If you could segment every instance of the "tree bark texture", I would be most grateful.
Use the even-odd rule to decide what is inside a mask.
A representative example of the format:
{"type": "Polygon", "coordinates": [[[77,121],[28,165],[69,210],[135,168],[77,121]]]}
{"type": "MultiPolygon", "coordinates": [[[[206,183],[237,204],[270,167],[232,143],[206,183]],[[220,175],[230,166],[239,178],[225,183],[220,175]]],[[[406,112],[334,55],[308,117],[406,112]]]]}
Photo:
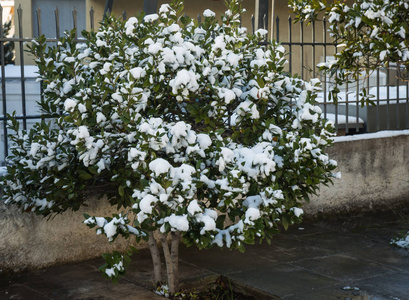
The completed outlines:
{"type": "Polygon", "coordinates": [[[171,255],[167,239],[167,234],[162,234],[161,237],[162,246],[166,264],[167,276],[168,285],[169,289],[169,293],[170,295],[174,295],[176,291],[177,286],[175,286],[175,277],[171,255]]]}
{"type": "Polygon", "coordinates": [[[178,264],[179,256],[179,246],[181,235],[182,234],[178,231],[176,232],[172,232],[171,235],[171,259],[173,267],[174,280],[174,284],[176,288],[178,288],[179,282],[178,264]]]}
{"type": "Polygon", "coordinates": [[[157,285],[161,285],[162,283],[162,268],[160,252],[158,246],[156,239],[154,237],[154,233],[150,231],[149,233],[149,237],[148,244],[150,249],[153,265],[155,281],[156,286],[157,285]]]}

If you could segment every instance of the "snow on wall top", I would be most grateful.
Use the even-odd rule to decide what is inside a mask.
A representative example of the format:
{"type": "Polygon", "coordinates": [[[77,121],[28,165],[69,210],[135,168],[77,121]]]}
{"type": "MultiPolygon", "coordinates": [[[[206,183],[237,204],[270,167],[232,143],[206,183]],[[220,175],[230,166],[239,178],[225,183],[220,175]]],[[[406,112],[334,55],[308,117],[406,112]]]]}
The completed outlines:
{"type": "Polygon", "coordinates": [[[336,142],[342,142],[359,140],[370,139],[385,138],[403,135],[409,135],[409,130],[398,130],[394,131],[388,130],[390,131],[382,131],[374,133],[361,134],[346,136],[338,136],[333,138],[335,143],[336,142]]]}

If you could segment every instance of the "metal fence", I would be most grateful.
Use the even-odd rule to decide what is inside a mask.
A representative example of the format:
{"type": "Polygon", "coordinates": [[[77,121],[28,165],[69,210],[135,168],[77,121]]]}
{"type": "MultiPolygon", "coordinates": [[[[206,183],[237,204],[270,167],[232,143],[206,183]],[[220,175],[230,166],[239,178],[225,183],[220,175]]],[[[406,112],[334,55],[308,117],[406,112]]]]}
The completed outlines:
{"type": "Polygon", "coordinates": [[[293,75],[298,74],[302,79],[319,78],[322,82],[322,92],[318,95],[317,103],[323,110],[324,117],[334,121],[339,134],[351,134],[369,132],[375,132],[383,130],[400,130],[409,128],[409,82],[399,80],[398,71],[391,63],[389,68],[381,68],[368,76],[363,76],[363,79],[356,82],[337,86],[340,90],[339,99],[336,105],[328,99],[328,92],[333,84],[333,80],[317,70],[317,63],[330,61],[337,50],[337,44],[329,35],[325,18],[321,21],[312,22],[309,27],[302,23],[294,24],[291,17],[284,19],[277,16],[274,20],[274,38],[286,48],[288,55],[287,71],[293,75]],[[376,105],[361,107],[359,92],[363,88],[367,89],[376,105]]]}
{"type": "MultiPolygon", "coordinates": [[[[36,80],[36,68],[32,65],[25,64],[25,44],[31,42],[34,38],[32,37],[28,38],[23,36],[23,19],[26,14],[31,14],[31,12],[23,12],[21,5],[17,10],[15,23],[19,31],[15,32],[15,37],[6,37],[3,27],[2,12],[3,8],[0,5],[0,23],[1,28],[0,32],[1,96],[1,104],[2,112],[0,116],[0,147],[0,164],[5,165],[5,159],[8,155],[9,143],[8,134],[14,134],[7,129],[7,115],[16,112],[16,119],[21,121],[22,128],[25,130],[29,129],[34,123],[42,119],[42,116],[36,103],[42,96],[42,84],[36,80]],[[8,43],[14,43],[15,53],[19,63],[18,65],[5,65],[5,45],[8,43]]],[[[45,39],[49,43],[56,43],[60,37],[60,12],[57,6],[54,12],[55,14],[55,37],[45,39]]],[[[41,8],[36,8],[35,15],[37,16],[36,25],[36,31],[40,36],[42,33],[42,27],[41,8]]],[[[72,10],[72,28],[67,29],[77,28],[77,9],[72,10]]],[[[90,12],[91,28],[94,29],[94,10],[91,8],[90,12]]],[[[81,37],[77,41],[82,42],[81,37]]]]}
{"type": "MultiPolygon", "coordinates": [[[[341,90],[338,104],[328,101],[327,92],[332,83],[330,79],[321,74],[315,66],[320,62],[330,59],[336,51],[336,45],[328,35],[326,21],[312,23],[308,28],[303,23],[293,24],[291,17],[283,19],[276,17],[270,29],[274,27],[274,38],[287,48],[288,56],[287,72],[293,75],[298,74],[301,78],[306,79],[317,77],[323,81],[322,93],[318,95],[318,105],[322,107],[324,117],[334,121],[339,134],[348,134],[393,129],[409,129],[409,86],[407,82],[400,82],[395,75],[396,71],[389,69],[381,69],[362,81],[337,87],[341,90]],[[368,88],[371,94],[375,95],[374,101],[378,105],[369,107],[361,107],[358,95],[361,86],[368,88]]],[[[3,164],[8,153],[7,124],[6,114],[16,111],[17,119],[21,120],[23,129],[28,129],[37,121],[41,119],[41,115],[34,103],[42,97],[41,84],[35,80],[35,68],[25,64],[24,45],[33,39],[23,37],[23,10],[19,7],[16,14],[17,18],[18,30],[15,37],[5,37],[2,26],[0,34],[1,92],[0,139],[3,144],[0,148],[0,160],[3,164]],[[5,47],[6,43],[14,43],[20,65],[5,65],[5,47]]],[[[250,32],[254,32],[257,26],[267,28],[268,22],[267,14],[257,17],[251,17],[251,27],[250,32]]],[[[55,38],[47,38],[48,43],[55,43],[60,36],[60,13],[57,7],[54,12],[55,22],[55,38]]],[[[36,32],[42,33],[41,10],[39,7],[36,11],[36,32]]],[[[89,10],[90,20],[89,28],[94,29],[95,23],[94,9],[89,10]]],[[[77,28],[77,12],[74,8],[72,12],[72,28],[77,28]]],[[[3,24],[1,5],[0,7],[0,24],[3,24]]],[[[122,16],[127,19],[125,11],[122,16]]]]}

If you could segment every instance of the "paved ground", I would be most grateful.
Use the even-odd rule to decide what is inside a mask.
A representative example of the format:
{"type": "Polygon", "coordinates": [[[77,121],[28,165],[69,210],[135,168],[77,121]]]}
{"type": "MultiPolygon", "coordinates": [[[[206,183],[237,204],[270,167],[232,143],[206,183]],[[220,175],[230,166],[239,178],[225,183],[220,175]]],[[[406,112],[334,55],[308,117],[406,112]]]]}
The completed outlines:
{"type": "MultiPolygon", "coordinates": [[[[353,218],[348,220],[323,221],[303,224],[275,237],[271,246],[266,243],[249,246],[244,254],[234,251],[214,249],[200,251],[195,248],[181,247],[181,281],[199,287],[198,279],[214,279],[220,274],[229,278],[232,282],[261,292],[256,299],[297,299],[302,300],[315,299],[372,299],[409,299],[409,252],[389,245],[390,239],[409,229],[409,217],[392,214],[380,214],[353,218]]],[[[101,263],[100,259],[82,263],[60,266],[34,272],[10,276],[0,275],[0,299],[133,299],[139,300],[154,299],[165,299],[149,291],[152,287],[152,279],[150,256],[148,251],[143,250],[135,256],[128,275],[116,285],[102,278],[97,269],[101,263]]]]}

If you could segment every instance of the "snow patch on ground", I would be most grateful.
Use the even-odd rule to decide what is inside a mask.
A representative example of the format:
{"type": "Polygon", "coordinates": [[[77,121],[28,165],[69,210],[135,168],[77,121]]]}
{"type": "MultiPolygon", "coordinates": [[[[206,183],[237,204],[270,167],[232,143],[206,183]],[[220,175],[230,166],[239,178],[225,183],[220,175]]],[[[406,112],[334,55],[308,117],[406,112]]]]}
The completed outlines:
{"type": "Polygon", "coordinates": [[[409,250],[409,231],[408,234],[406,237],[399,239],[392,240],[391,243],[392,244],[405,249],[409,250]]]}

